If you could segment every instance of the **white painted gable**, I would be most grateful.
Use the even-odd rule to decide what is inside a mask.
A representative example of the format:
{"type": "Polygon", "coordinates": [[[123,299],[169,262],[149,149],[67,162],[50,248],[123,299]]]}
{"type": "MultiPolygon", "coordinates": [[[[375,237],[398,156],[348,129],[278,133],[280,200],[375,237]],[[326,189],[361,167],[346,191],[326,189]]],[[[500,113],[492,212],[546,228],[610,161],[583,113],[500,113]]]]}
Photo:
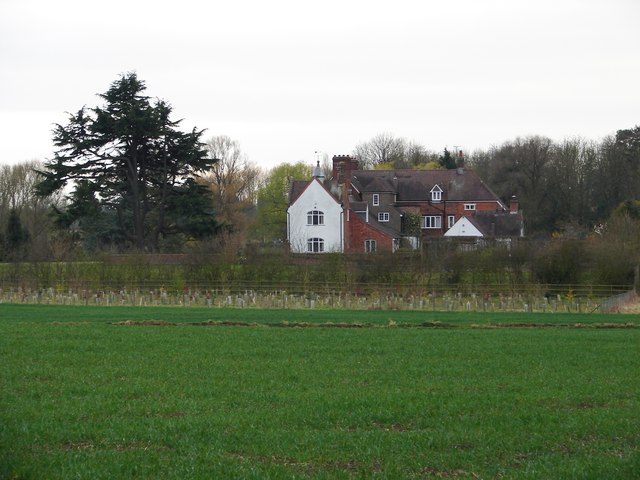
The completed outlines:
{"type": "Polygon", "coordinates": [[[322,185],[318,180],[314,178],[296,201],[287,209],[287,233],[291,251],[295,253],[303,253],[307,252],[308,239],[314,238],[323,240],[324,252],[343,252],[342,214],[343,208],[336,200],[322,185]],[[307,213],[315,210],[323,212],[323,225],[309,225],[307,219],[307,213]]]}
{"type": "Polygon", "coordinates": [[[462,217],[443,235],[449,237],[483,237],[483,235],[473,224],[467,217],[462,217]]]}

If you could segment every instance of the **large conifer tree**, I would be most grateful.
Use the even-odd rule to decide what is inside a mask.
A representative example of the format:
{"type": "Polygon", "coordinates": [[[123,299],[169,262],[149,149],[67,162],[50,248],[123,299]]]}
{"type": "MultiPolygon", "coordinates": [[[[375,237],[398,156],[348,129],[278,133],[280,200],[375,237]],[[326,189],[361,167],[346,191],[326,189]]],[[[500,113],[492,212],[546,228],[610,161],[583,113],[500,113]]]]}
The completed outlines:
{"type": "Polygon", "coordinates": [[[194,187],[193,177],[210,169],[215,160],[210,159],[200,140],[202,132],[195,129],[186,133],[178,129],[180,121],[170,120],[172,110],[169,104],[161,100],[152,101],[144,95],[145,85],[134,73],[127,73],[113,83],[106,93],[99,95],[105,106],[92,108],[84,107],[70,117],[67,125],[56,125],[54,131],[54,143],[57,148],[53,159],[48,162],[38,189],[38,194],[47,195],[71,184],[83,189],[82,195],[71,195],[69,208],[65,211],[63,224],[77,223],[82,228],[83,215],[89,211],[93,217],[91,225],[97,225],[95,215],[104,215],[110,217],[118,234],[115,238],[138,250],[158,250],[163,238],[177,234],[202,237],[214,233],[216,225],[206,189],[194,187]],[[100,205],[98,209],[75,204],[89,200],[100,205]],[[185,217],[185,199],[189,199],[193,206],[185,217]]]}

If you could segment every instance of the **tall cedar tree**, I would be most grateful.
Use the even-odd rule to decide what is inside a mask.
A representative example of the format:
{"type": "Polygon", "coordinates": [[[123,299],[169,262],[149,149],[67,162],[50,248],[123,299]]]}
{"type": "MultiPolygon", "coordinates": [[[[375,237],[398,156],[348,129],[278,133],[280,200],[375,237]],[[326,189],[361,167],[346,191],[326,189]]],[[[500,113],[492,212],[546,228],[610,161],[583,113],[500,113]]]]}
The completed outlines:
{"type": "Polygon", "coordinates": [[[54,131],[55,156],[41,173],[44,177],[37,187],[37,194],[45,196],[59,190],[69,183],[82,186],[83,194],[69,196],[70,205],[61,224],[82,223],[84,215],[89,209],[95,217],[96,207],[76,203],[87,201],[99,201],[99,211],[116,218],[118,237],[126,240],[127,244],[140,251],[146,250],[157,251],[163,238],[178,234],[199,238],[211,235],[216,231],[216,223],[207,190],[194,187],[193,177],[210,170],[216,160],[209,158],[200,139],[202,132],[195,129],[187,133],[178,130],[179,122],[170,120],[171,106],[158,98],[153,102],[143,94],[146,88],[144,82],[138,79],[136,73],[128,73],[112,83],[107,92],[98,96],[105,101],[104,107],[88,108],[84,107],[70,116],[68,125],[56,125],[54,131]],[[187,198],[191,203],[191,209],[184,208],[187,198]]]}

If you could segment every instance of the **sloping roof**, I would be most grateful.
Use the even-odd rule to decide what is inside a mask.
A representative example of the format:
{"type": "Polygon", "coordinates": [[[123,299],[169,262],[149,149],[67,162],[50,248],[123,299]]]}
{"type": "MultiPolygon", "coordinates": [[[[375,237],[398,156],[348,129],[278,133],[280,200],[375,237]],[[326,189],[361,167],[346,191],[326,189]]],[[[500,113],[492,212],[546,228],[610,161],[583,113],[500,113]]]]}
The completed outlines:
{"type": "MultiPolygon", "coordinates": [[[[484,238],[498,238],[519,237],[522,235],[523,223],[522,213],[512,214],[508,212],[477,212],[476,214],[466,217],[461,217],[456,224],[467,221],[473,225],[480,233],[484,238]]],[[[472,233],[468,235],[454,235],[455,227],[448,232],[444,236],[477,236],[472,233]]]]}
{"type": "Polygon", "coordinates": [[[492,213],[478,212],[469,218],[478,229],[482,231],[485,237],[495,238],[512,237],[518,237],[522,235],[523,223],[523,218],[521,212],[513,214],[508,212],[500,212],[492,213]]]}
{"type": "Polygon", "coordinates": [[[393,177],[387,174],[393,171],[354,171],[352,177],[352,184],[361,192],[395,192],[396,188],[393,177]],[[375,176],[370,174],[374,172],[378,173],[375,176]]]}
{"type": "Polygon", "coordinates": [[[360,218],[368,227],[378,231],[382,233],[390,238],[397,238],[401,236],[401,233],[392,228],[380,223],[375,219],[373,215],[369,215],[369,219],[368,223],[364,212],[359,211],[359,212],[352,211],[352,214],[360,218]]]}
{"type": "Polygon", "coordinates": [[[357,212],[366,211],[369,204],[365,201],[351,201],[350,203],[350,207],[353,211],[357,212]]]}
{"type": "Polygon", "coordinates": [[[354,171],[352,182],[361,193],[386,192],[396,193],[398,202],[404,202],[427,201],[431,200],[431,190],[437,184],[443,191],[443,200],[452,201],[500,201],[498,197],[477,175],[473,170],[466,169],[461,174],[456,170],[365,170],[354,171]]]}
{"type": "Polygon", "coordinates": [[[296,180],[292,181],[289,193],[289,205],[293,205],[307,188],[315,181],[319,183],[324,190],[337,202],[339,201],[334,194],[330,191],[326,182],[324,182],[317,178],[310,180],[296,180]]]}
{"type": "Polygon", "coordinates": [[[289,204],[292,205],[300,196],[311,182],[313,180],[297,180],[292,182],[289,194],[289,204]]]}

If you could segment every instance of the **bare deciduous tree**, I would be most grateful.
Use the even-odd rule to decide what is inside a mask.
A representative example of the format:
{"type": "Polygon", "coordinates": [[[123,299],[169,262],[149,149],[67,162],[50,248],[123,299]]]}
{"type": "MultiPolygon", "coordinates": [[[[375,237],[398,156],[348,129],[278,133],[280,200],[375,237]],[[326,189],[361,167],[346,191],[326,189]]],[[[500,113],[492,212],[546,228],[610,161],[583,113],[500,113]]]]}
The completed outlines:
{"type": "Polygon", "coordinates": [[[358,144],[354,150],[354,154],[358,159],[360,163],[360,168],[366,169],[385,168],[422,168],[427,164],[438,159],[437,155],[418,143],[401,138],[395,137],[391,134],[386,132],[377,135],[368,141],[358,144]]]}
{"type": "Polygon", "coordinates": [[[209,187],[213,195],[218,221],[228,229],[237,232],[245,231],[254,212],[256,200],[256,193],[260,185],[262,174],[260,168],[250,163],[240,147],[239,142],[227,136],[222,135],[213,137],[206,142],[206,148],[211,159],[217,159],[210,171],[202,177],[202,181],[209,187]]]}
{"type": "Polygon", "coordinates": [[[377,164],[394,163],[403,159],[405,153],[406,141],[400,138],[394,137],[391,133],[385,132],[374,136],[371,140],[358,144],[355,148],[354,152],[360,163],[360,168],[367,169],[374,168],[377,164]]]}
{"type": "Polygon", "coordinates": [[[58,192],[49,197],[41,197],[35,194],[35,186],[41,179],[37,172],[45,167],[38,161],[29,161],[13,165],[3,165],[0,169],[0,225],[3,229],[8,223],[11,212],[19,216],[20,223],[30,237],[30,251],[26,253],[29,258],[47,258],[49,241],[51,220],[49,214],[49,208],[51,204],[60,205],[62,194],[58,192]]]}

